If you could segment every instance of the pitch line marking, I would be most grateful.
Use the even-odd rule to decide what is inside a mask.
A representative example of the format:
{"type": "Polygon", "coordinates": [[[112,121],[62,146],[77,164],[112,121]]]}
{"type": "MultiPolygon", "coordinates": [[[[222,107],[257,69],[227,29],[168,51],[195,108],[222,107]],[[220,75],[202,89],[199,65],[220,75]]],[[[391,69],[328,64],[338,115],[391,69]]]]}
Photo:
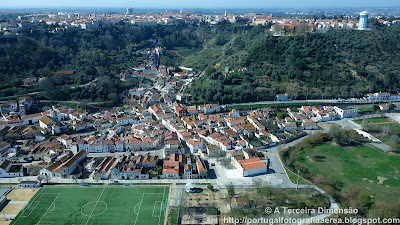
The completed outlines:
{"type": "Polygon", "coordinates": [[[97,201],[96,202],[95,206],[94,206],[88,219],[86,223],[84,224],[87,225],[94,211],[97,206],[97,205],[100,200],[100,199],[104,192],[105,188],[106,187],[104,187],[97,201]]]}
{"type": "Polygon", "coordinates": [[[35,198],[28,204],[23,208],[21,216],[18,217],[16,221],[15,220],[15,224],[16,224],[18,220],[22,217],[23,217],[22,215],[25,213],[26,209],[28,206],[29,205],[33,203],[37,198],[39,196],[39,192],[43,192],[44,188],[43,186],[36,194],[35,198]]]}
{"type": "MultiPolygon", "coordinates": [[[[40,223],[42,220],[44,216],[48,214],[48,210],[50,209],[51,205],[54,205],[55,208],[55,202],[58,198],[60,195],[60,193],[58,193],[56,198],[53,200],[52,204],[48,207],[46,211],[42,216],[41,218],[36,225],[40,224],[40,223]]],[[[55,193],[47,193],[50,194],[57,194],[55,193]]],[[[54,209],[53,207],[52,211],[54,209]]]]}
{"type": "Polygon", "coordinates": [[[163,194],[162,201],[160,209],[160,213],[158,225],[160,224],[161,218],[162,213],[163,209],[164,206],[162,205],[164,205],[163,202],[165,195],[165,188],[163,188],[163,194]]]}
{"type": "MultiPolygon", "coordinates": [[[[143,199],[144,195],[144,194],[143,192],[142,197],[140,203],[137,205],[139,205],[139,209],[137,214],[136,219],[134,224],[136,225],[138,218],[140,214],[140,211],[143,199]]],[[[136,206],[135,207],[136,209],[136,206]]]]}

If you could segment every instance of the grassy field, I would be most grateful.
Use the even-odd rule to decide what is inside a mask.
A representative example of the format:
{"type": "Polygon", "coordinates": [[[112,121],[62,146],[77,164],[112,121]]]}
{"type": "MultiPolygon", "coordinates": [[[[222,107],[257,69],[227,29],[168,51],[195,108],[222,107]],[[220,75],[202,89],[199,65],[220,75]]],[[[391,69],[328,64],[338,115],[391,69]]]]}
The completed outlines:
{"type": "Polygon", "coordinates": [[[369,112],[373,111],[373,108],[371,107],[362,107],[358,108],[358,111],[361,112],[369,112]]]}
{"type": "MultiPolygon", "coordinates": [[[[367,119],[367,123],[381,123],[394,122],[390,119],[385,117],[382,117],[378,118],[371,118],[367,119]]],[[[362,124],[363,122],[363,120],[356,120],[355,122],[358,124],[362,124]]]]}
{"type": "Polygon", "coordinates": [[[365,145],[342,147],[336,145],[331,142],[327,142],[312,149],[305,150],[301,152],[301,163],[307,167],[313,175],[320,174],[326,177],[331,177],[335,180],[341,182],[345,186],[354,185],[358,186],[368,193],[375,196],[376,199],[391,201],[397,200],[400,193],[400,156],[396,155],[385,154],[374,147],[369,145],[365,145]]]}
{"type": "Polygon", "coordinates": [[[30,201],[28,205],[18,214],[11,224],[19,224],[23,225],[38,224],[112,224],[133,224],[160,225],[164,223],[164,216],[169,187],[125,187],[121,186],[117,187],[95,186],[97,187],[44,187],[40,189],[30,201]]]}

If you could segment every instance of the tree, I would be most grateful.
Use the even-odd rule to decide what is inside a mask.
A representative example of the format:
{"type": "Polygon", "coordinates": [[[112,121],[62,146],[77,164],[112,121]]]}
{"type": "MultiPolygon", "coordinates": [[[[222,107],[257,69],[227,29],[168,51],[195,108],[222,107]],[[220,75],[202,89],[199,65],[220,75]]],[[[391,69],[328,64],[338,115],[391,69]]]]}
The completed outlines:
{"type": "Polygon", "coordinates": [[[252,181],[254,187],[258,189],[262,188],[263,183],[262,179],[258,178],[253,178],[252,181]]]}
{"type": "Polygon", "coordinates": [[[372,109],[373,107],[373,111],[378,111],[379,110],[379,106],[377,105],[373,105],[372,109]]]}
{"type": "Polygon", "coordinates": [[[229,184],[228,184],[226,188],[227,188],[228,196],[229,198],[233,198],[235,195],[235,189],[233,184],[231,183],[229,184]]]}
{"type": "Polygon", "coordinates": [[[264,187],[259,190],[258,191],[259,194],[265,196],[270,196],[272,195],[272,191],[271,189],[267,187],[264,187]]]}
{"type": "Polygon", "coordinates": [[[51,178],[51,176],[49,175],[45,175],[44,178],[45,182],[48,183],[50,182],[51,178]]]}
{"type": "Polygon", "coordinates": [[[396,106],[392,103],[390,103],[389,106],[389,110],[393,110],[395,107],[396,106]]]}
{"type": "Polygon", "coordinates": [[[212,67],[208,67],[205,72],[206,77],[207,76],[210,76],[215,73],[216,73],[216,69],[212,67]]]}
{"type": "Polygon", "coordinates": [[[307,23],[300,23],[297,27],[296,25],[296,29],[297,33],[301,34],[305,34],[309,32],[310,30],[310,25],[307,23]]]}
{"type": "Polygon", "coordinates": [[[43,179],[43,177],[44,176],[40,175],[38,176],[37,177],[37,181],[41,183],[43,179]]]}
{"type": "Polygon", "coordinates": [[[213,189],[213,186],[209,183],[207,186],[208,189],[211,190],[213,189]]]}
{"type": "Polygon", "coordinates": [[[287,91],[288,95],[292,97],[293,99],[297,99],[297,98],[299,95],[301,90],[301,86],[297,83],[291,83],[287,85],[287,91]]]}
{"type": "Polygon", "coordinates": [[[376,202],[372,208],[369,216],[372,218],[398,218],[400,215],[400,201],[396,202],[380,201],[378,202],[376,202]]]}
{"type": "Polygon", "coordinates": [[[399,150],[399,136],[397,135],[391,135],[390,138],[390,140],[388,144],[390,147],[391,151],[396,152],[400,151],[399,150]]]}
{"type": "Polygon", "coordinates": [[[277,24],[273,25],[274,27],[274,32],[278,34],[282,32],[283,30],[281,25],[277,24]]]}
{"type": "Polygon", "coordinates": [[[371,206],[371,199],[368,194],[362,191],[361,190],[358,186],[351,185],[343,189],[341,193],[342,202],[351,207],[356,208],[359,210],[360,214],[362,214],[366,215],[366,214],[371,206]]]}
{"type": "Polygon", "coordinates": [[[350,143],[351,141],[350,137],[347,132],[347,131],[342,129],[340,126],[336,125],[330,127],[328,134],[334,142],[335,142],[340,145],[346,145],[350,143]]]}
{"type": "Polygon", "coordinates": [[[383,126],[382,131],[382,136],[385,137],[388,135],[389,131],[389,124],[388,126],[387,124],[383,126]]]}
{"type": "Polygon", "coordinates": [[[367,131],[368,129],[367,125],[366,125],[368,122],[368,120],[364,117],[362,121],[362,124],[361,125],[363,129],[367,131]]]}
{"type": "Polygon", "coordinates": [[[107,97],[108,99],[109,100],[113,102],[118,102],[119,100],[118,95],[115,93],[110,93],[110,95],[109,93],[107,97]]]}

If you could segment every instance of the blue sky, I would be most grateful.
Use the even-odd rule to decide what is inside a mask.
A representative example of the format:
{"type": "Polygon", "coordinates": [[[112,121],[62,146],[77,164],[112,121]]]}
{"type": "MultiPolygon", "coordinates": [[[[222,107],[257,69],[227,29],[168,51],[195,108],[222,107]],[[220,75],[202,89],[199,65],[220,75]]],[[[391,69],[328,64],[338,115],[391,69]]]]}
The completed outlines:
{"type": "Polygon", "coordinates": [[[111,7],[115,8],[131,6],[132,7],[144,8],[148,7],[153,8],[299,8],[322,7],[332,7],[336,8],[343,7],[400,7],[400,0],[329,0],[283,0],[279,1],[275,0],[0,0],[0,8],[23,7],[60,7],[64,6],[69,7],[111,7]]]}

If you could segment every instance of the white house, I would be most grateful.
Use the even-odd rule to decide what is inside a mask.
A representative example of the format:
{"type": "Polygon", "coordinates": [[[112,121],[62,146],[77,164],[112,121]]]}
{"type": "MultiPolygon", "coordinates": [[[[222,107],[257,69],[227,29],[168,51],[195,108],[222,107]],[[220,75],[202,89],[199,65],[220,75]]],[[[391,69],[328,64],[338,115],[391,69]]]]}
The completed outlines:
{"type": "Polygon", "coordinates": [[[319,126],[315,122],[308,119],[305,119],[302,123],[301,125],[302,129],[307,130],[315,130],[319,128],[319,126]]]}
{"type": "Polygon", "coordinates": [[[197,153],[199,149],[204,147],[204,144],[202,142],[195,140],[191,138],[187,139],[186,138],[186,143],[190,150],[192,154],[197,153]]]}
{"type": "Polygon", "coordinates": [[[256,157],[256,158],[245,159],[239,160],[235,160],[236,167],[239,175],[242,177],[252,176],[255,175],[265,173],[268,171],[267,164],[266,166],[265,162],[261,161],[260,158],[256,157]]]}
{"type": "Polygon", "coordinates": [[[76,123],[72,125],[72,129],[77,132],[89,129],[93,127],[93,124],[92,124],[88,122],[78,122],[80,123],[76,123]]]}
{"type": "Polygon", "coordinates": [[[68,148],[69,147],[71,146],[72,142],[72,138],[65,134],[61,135],[58,139],[64,146],[68,148]]]}
{"type": "Polygon", "coordinates": [[[387,92],[381,92],[377,93],[369,93],[368,96],[368,100],[371,101],[375,101],[390,100],[391,98],[391,94],[387,92]]]}
{"type": "Polygon", "coordinates": [[[384,111],[388,111],[389,110],[389,106],[386,104],[382,104],[384,105],[379,105],[380,110],[384,111]]]}
{"type": "Polygon", "coordinates": [[[55,122],[52,118],[47,116],[44,116],[39,119],[39,124],[42,129],[49,129],[51,125],[55,124],[55,122]]]}
{"type": "Polygon", "coordinates": [[[288,95],[286,94],[277,94],[276,97],[276,101],[292,101],[292,99],[288,98],[288,95]]]}
{"type": "Polygon", "coordinates": [[[296,122],[287,122],[282,124],[282,128],[286,131],[289,130],[298,129],[297,126],[296,122]]]}
{"type": "Polygon", "coordinates": [[[218,113],[222,112],[222,109],[220,105],[214,104],[206,104],[208,105],[201,106],[200,105],[199,110],[203,112],[205,114],[209,114],[218,113]]]}
{"type": "Polygon", "coordinates": [[[334,112],[329,112],[321,111],[323,112],[319,112],[316,114],[317,120],[318,122],[322,122],[333,121],[337,119],[337,114],[334,112]]]}
{"type": "Polygon", "coordinates": [[[344,108],[343,109],[336,106],[334,108],[337,113],[338,114],[340,118],[352,118],[358,116],[358,109],[354,109],[344,108]]]}
{"type": "Polygon", "coordinates": [[[31,114],[22,116],[21,119],[24,125],[28,125],[35,124],[39,123],[39,121],[43,116],[49,114],[45,112],[40,112],[42,113],[31,114]]]}
{"type": "Polygon", "coordinates": [[[117,118],[116,120],[118,125],[124,126],[125,125],[132,125],[136,120],[131,117],[120,117],[122,118],[117,118]]]}

